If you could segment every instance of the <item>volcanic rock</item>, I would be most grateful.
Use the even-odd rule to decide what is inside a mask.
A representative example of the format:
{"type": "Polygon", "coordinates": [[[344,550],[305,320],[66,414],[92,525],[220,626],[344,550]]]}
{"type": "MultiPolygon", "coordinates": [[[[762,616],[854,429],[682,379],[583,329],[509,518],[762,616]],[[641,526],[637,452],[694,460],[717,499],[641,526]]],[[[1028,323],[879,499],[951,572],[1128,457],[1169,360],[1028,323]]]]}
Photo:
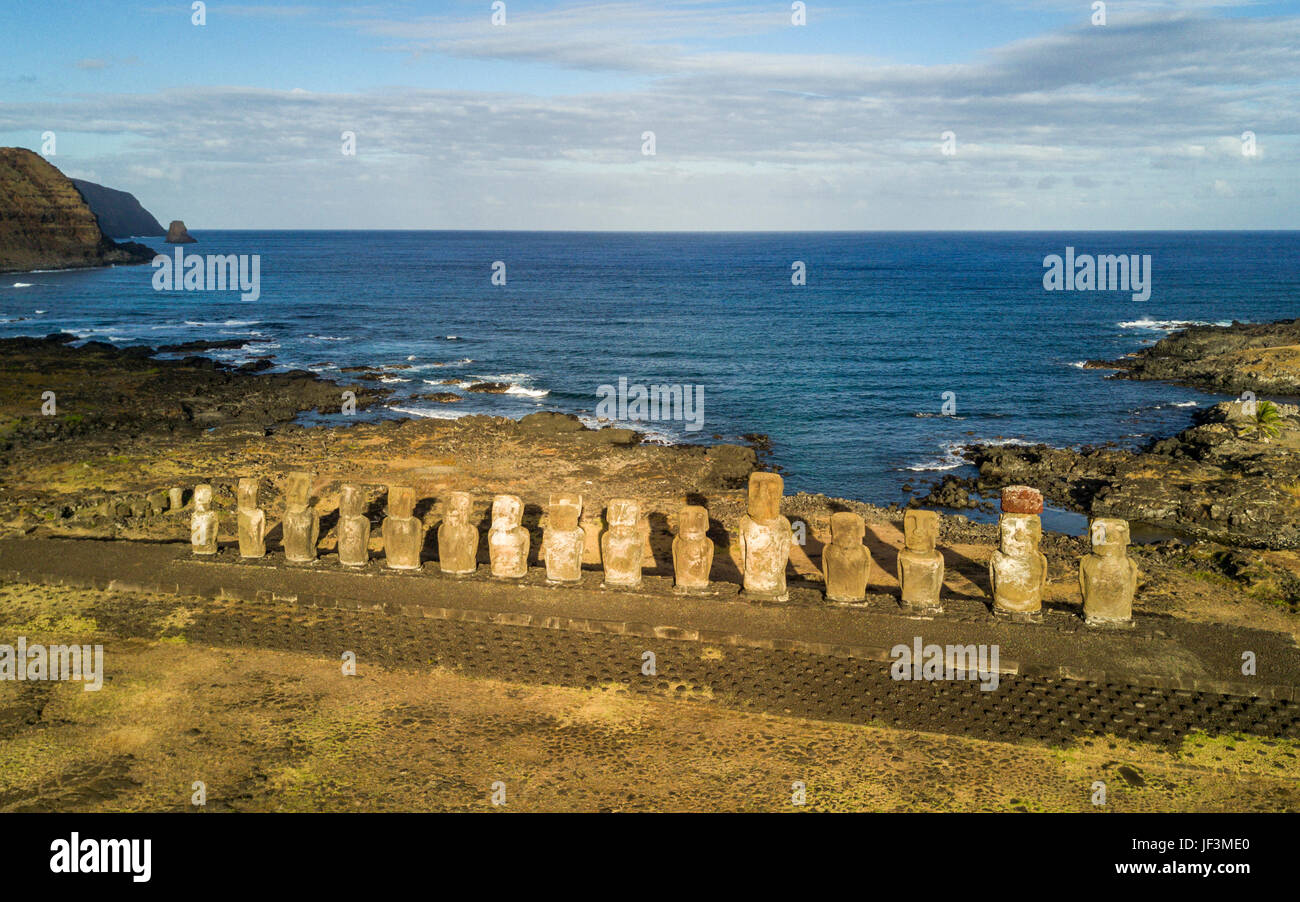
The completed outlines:
{"type": "Polygon", "coordinates": [[[85,200],[97,220],[102,232],[110,238],[123,238],[135,236],[162,237],[166,231],[152,214],[148,212],[132,194],[79,179],[70,179],[85,200]]]}
{"type": "Polygon", "coordinates": [[[170,223],[165,239],[166,243],[173,244],[196,243],[197,239],[194,238],[189,234],[183,221],[179,220],[175,220],[170,223]]]}
{"type": "Polygon", "coordinates": [[[137,243],[118,244],[104,235],[94,214],[71,180],[39,155],[25,148],[0,148],[0,272],[98,267],[107,265],[146,263],[155,256],[153,250],[137,243]]]}

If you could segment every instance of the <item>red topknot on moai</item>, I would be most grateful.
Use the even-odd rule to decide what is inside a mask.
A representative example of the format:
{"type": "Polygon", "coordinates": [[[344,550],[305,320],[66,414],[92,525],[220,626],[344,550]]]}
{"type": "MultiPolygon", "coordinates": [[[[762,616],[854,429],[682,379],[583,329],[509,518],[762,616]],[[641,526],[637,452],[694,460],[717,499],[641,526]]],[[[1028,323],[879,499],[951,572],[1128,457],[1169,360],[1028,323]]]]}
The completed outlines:
{"type": "Polygon", "coordinates": [[[1042,513],[1044,506],[1043,495],[1032,487],[1021,485],[1003,487],[1001,494],[1001,511],[1005,513],[1028,514],[1038,515],[1042,513]]]}

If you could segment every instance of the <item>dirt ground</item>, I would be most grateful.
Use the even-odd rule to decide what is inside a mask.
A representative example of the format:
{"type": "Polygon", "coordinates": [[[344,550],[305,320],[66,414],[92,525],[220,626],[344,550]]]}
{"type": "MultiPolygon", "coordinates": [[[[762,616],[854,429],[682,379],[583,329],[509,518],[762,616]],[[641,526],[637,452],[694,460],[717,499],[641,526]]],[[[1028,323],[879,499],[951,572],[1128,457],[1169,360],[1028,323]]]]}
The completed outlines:
{"type": "Polygon", "coordinates": [[[23,584],[0,586],[0,641],[102,642],[106,645],[105,688],[89,693],[78,683],[0,682],[0,811],[194,811],[195,781],[204,783],[207,811],[1239,811],[1300,811],[1300,743],[1252,737],[1189,735],[1176,749],[1099,736],[1065,746],[987,741],[868,725],[862,726],[741,712],[704,699],[682,700],[630,693],[619,684],[579,689],[469,677],[444,668],[384,668],[360,659],[355,676],[345,675],[341,662],[310,654],[200,645],[185,639],[183,607],[169,638],[128,640],[105,636],[90,615],[101,593],[23,584]],[[1094,806],[1097,782],[1105,783],[1106,804],[1094,806]],[[504,784],[504,805],[493,804],[494,784],[504,784]]]}

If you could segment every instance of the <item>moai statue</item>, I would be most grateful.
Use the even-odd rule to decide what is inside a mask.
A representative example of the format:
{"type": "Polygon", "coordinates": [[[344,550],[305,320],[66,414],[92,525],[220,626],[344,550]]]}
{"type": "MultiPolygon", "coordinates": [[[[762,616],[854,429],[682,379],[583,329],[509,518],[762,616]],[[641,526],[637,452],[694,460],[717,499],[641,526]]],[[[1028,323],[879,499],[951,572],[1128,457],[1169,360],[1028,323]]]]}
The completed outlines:
{"type": "Polygon", "coordinates": [[[382,530],[386,564],[388,568],[400,570],[419,570],[421,566],[421,555],[425,532],[423,522],[414,515],[416,496],[414,488],[402,486],[389,486],[387,490],[387,515],[383,521],[382,530]]]}
{"type": "Polygon", "coordinates": [[[531,539],[528,530],[522,527],[523,503],[519,497],[512,495],[497,495],[493,501],[491,523],[488,539],[491,575],[498,578],[521,578],[527,575],[528,559],[531,539]]]}
{"type": "Polygon", "coordinates": [[[312,473],[298,471],[290,473],[286,490],[286,509],[282,526],[286,561],[304,563],[315,562],[317,558],[317,544],[319,536],[319,517],[311,503],[312,473]]]}
{"type": "Polygon", "coordinates": [[[644,540],[640,528],[640,506],[636,501],[628,499],[611,499],[607,507],[609,527],[601,538],[602,561],[604,573],[604,585],[612,587],[636,588],[641,585],[644,556],[643,549],[644,540]]]}
{"type": "Polygon", "coordinates": [[[862,516],[852,512],[837,512],[832,514],[830,522],[831,542],[822,551],[822,568],[828,600],[842,602],[863,602],[873,560],[864,544],[865,526],[862,516]]]}
{"type": "Polygon", "coordinates": [[[184,492],[183,488],[177,487],[173,487],[169,489],[169,510],[174,511],[184,508],[184,492]]]}
{"type": "Polygon", "coordinates": [[[1130,540],[1129,524],[1125,519],[1097,518],[1091,521],[1090,532],[1092,551],[1080,560],[1079,577],[1085,618],[1088,625],[1114,625],[1131,623],[1133,598],[1136,590],[1139,573],[1138,567],[1127,555],[1126,550],[1130,540]]]}
{"type": "Polygon", "coordinates": [[[904,515],[904,547],[897,556],[897,572],[903,605],[915,611],[936,612],[941,610],[941,594],[944,571],[944,558],[936,549],[939,521],[938,515],[935,511],[909,510],[904,515]]]}
{"type": "Polygon", "coordinates": [[[584,541],[583,564],[600,565],[602,561],[601,548],[601,541],[605,528],[602,512],[598,506],[594,509],[584,508],[580,521],[580,525],[584,532],[584,541]]]}
{"type": "Polygon", "coordinates": [[[237,493],[237,531],[241,558],[262,558],[265,554],[265,532],[266,520],[264,511],[258,507],[258,500],[260,481],[256,478],[242,478],[238,480],[237,493]]]}
{"type": "Polygon", "coordinates": [[[582,496],[572,494],[552,494],[549,499],[548,512],[548,523],[542,538],[548,582],[575,582],[581,580],[582,558],[586,540],[584,530],[579,526],[582,508],[582,496]]]}
{"type": "Polygon", "coordinates": [[[779,513],[784,482],[776,473],[756,472],[750,475],[748,491],[748,512],[741,520],[739,537],[744,593],[750,597],[780,601],[789,600],[786,585],[786,572],[792,540],[791,523],[779,513]]]}
{"type": "Polygon", "coordinates": [[[1038,549],[1042,531],[1039,515],[1042,510],[1042,495],[1034,489],[1023,486],[1013,486],[1003,489],[1001,504],[1003,512],[999,520],[1000,548],[994,552],[989,565],[994,611],[1033,618],[1040,615],[1047,574],[1047,559],[1038,549]]]}
{"type": "Polygon", "coordinates": [[[342,565],[352,567],[365,567],[369,561],[369,542],[371,530],[370,520],[365,514],[366,497],[359,486],[352,484],[345,484],[341,487],[339,517],[337,528],[337,544],[339,561],[342,565]]]}
{"type": "Polygon", "coordinates": [[[192,552],[196,555],[212,555],[218,553],[218,514],[211,509],[212,499],[212,487],[208,484],[196,485],[193,495],[194,507],[190,522],[192,552]]]}
{"type": "Polygon", "coordinates": [[[712,540],[707,537],[708,513],[703,506],[689,505],[682,508],[679,514],[678,532],[672,543],[672,553],[675,577],[674,591],[679,593],[700,592],[708,589],[715,549],[712,540]]]}
{"type": "Polygon", "coordinates": [[[457,576],[473,574],[476,570],[479,535],[478,529],[470,521],[473,499],[469,493],[457,491],[451,494],[447,502],[445,514],[437,533],[440,570],[444,573],[457,576]]]}

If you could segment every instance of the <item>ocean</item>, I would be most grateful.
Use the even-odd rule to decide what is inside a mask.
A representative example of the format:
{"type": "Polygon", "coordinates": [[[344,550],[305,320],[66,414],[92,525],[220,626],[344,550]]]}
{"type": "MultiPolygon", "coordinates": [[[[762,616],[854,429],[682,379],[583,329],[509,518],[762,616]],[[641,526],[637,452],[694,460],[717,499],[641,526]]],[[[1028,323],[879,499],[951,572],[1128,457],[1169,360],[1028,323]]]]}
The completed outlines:
{"type": "MultiPolygon", "coordinates": [[[[616,386],[680,386],[703,406],[675,419],[629,423],[653,441],[707,442],[764,432],[788,488],[888,504],[947,472],[967,473],[954,448],[975,441],[1134,445],[1188,426],[1194,410],[1222,399],[1174,385],[1104,379],[1105,372],[1081,368],[1085,359],[1111,359],[1145,346],[1185,323],[1264,321],[1300,315],[1300,232],[866,233],[669,233],[238,231],[196,231],[184,254],[244,254],[260,256],[260,298],[243,302],[238,291],[156,291],[151,266],[68,272],[37,272],[0,277],[0,336],[39,335],[65,330],[85,339],[153,346],[202,338],[250,340],[240,349],[204,352],[233,363],[272,354],[277,369],[301,368],[346,380],[345,366],[387,367],[382,384],[396,392],[390,406],[359,417],[521,415],[538,410],[572,411],[595,424],[599,404],[616,386]],[[1081,254],[1151,255],[1151,294],[1144,302],[1129,291],[1046,291],[1044,257],[1081,254]],[[506,394],[466,394],[465,387],[480,381],[508,383],[506,394]],[[459,404],[412,400],[417,394],[441,391],[463,394],[459,404]],[[807,284],[791,284],[796,261],[802,262],[807,284]]],[[[158,239],[145,240],[165,254],[175,251],[158,239]]]]}

